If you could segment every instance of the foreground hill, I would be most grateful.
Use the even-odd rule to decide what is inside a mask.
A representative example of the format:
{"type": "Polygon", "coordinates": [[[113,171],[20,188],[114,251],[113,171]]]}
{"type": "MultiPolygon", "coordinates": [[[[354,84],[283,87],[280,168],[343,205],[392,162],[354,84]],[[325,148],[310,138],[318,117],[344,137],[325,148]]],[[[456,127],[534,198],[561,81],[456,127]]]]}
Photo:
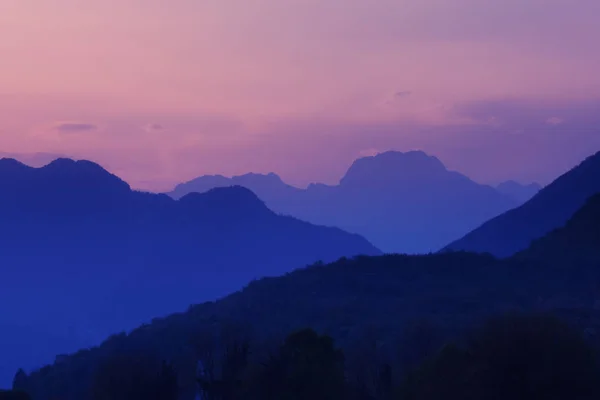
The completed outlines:
{"type": "Polygon", "coordinates": [[[478,252],[488,252],[499,257],[509,256],[528,247],[533,240],[541,237],[551,231],[564,225],[577,210],[582,207],[588,198],[600,191],[600,152],[588,158],[579,165],[563,175],[544,188],[530,200],[519,207],[509,211],[490,220],[460,239],[447,246],[444,250],[462,250],[478,252]]]}
{"type": "Polygon", "coordinates": [[[517,254],[517,258],[528,259],[543,259],[555,265],[563,264],[568,267],[575,263],[582,264],[600,264],[600,194],[596,194],[586,202],[584,206],[574,214],[564,227],[558,228],[542,238],[535,240],[528,249],[517,254]]]}
{"type": "MultiPolygon", "coordinates": [[[[190,304],[217,298],[238,289],[252,279],[281,274],[319,260],[332,261],[344,256],[363,254],[375,255],[381,253],[363,238],[337,229],[317,226],[273,213],[249,190],[239,187],[216,189],[203,194],[190,194],[177,201],[165,196],[132,191],[126,183],[91,162],[60,159],[42,168],[31,168],[13,160],[3,159],[0,163],[0,264],[2,268],[0,279],[0,314],[6,326],[23,326],[59,337],[76,337],[78,346],[82,342],[92,344],[114,331],[131,328],[152,318],[184,309],[190,304]]],[[[1,351],[30,351],[12,347],[1,351]]],[[[10,343],[1,340],[2,347],[10,347],[10,343]]],[[[44,346],[41,340],[33,346],[44,346]]]]}
{"type": "Polygon", "coordinates": [[[55,398],[73,399],[84,398],[102,361],[118,355],[153,354],[160,359],[169,360],[178,373],[182,399],[193,399],[196,388],[197,361],[209,362],[231,346],[250,337],[257,343],[273,340],[299,328],[310,327],[332,336],[344,349],[347,356],[346,368],[352,371],[356,368],[364,373],[370,363],[384,360],[401,370],[439,348],[440,344],[493,315],[509,311],[540,311],[553,313],[586,333],[591,341],[597,341],[600,330],[600,310],[597,306],[597,282],[600,277],[600,247],[597,242],[600,223],[600,197],[591,199],[566,226],[534,244],[529,251],[510,259],[498,260],[490,256],[458,252],[421,256],[391,255],[340,260],[329,265],[317,265],[274,278],[263,279],[250,284],[245,289],[220,300],[191,307],[187,312],[159,319],[126,335],[114,336],[96,348],[58,359],[55,364],[35,372],[27,378],[27,388],[39,400],[55,398]],[[555,245],[563,252],[559,266],[551,255],[555,245]]]}
{"type": "Polygon", "coordinates": [[[348,231],[360,234],[384,251],[403,253],[425,253],[437,250],[445,244],[467,233],[485,221],[519,204],[511,198],[500,193],[492,187],[478,184],[456,172],[448,171],[438,159],[419,151],[403,153],[391,151],[374,156],[359,159],[354,162],[337,186],[314,184],[305,189],[298,189],[285,184],[279,177],[273,174],[265,175],[249,174],[237,177],[204,176],[178,186],[170,195],[177,199],[190,192],[202,192],[215,187],[239,185],[249,188],[274,211],[318,224],[336,226],[348,231]]]}

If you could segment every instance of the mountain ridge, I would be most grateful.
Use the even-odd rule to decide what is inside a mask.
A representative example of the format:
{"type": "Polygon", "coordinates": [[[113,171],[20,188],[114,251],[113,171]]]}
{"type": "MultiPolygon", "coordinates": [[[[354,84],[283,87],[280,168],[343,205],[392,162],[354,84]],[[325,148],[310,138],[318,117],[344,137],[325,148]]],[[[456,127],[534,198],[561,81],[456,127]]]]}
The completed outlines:
{"type": "Polygon", "coordinates": [[[414,173],[435,175],[449,171],[446,168],[438,158],[428,155],[421,151],[414,151],[404,152],[388,151],[372,156],[363,157],[354,161],[338,184],[341,186],[357,184],[369,184],[373,178],[385,177],[380,182],[390,184],[400,182],[406,179],[410,179],[414,178],[414,173]]]}
{"type": "Polygon", "coordinates": [[[489,252],[500,257],[506,257],[526,248],[532,241],[565,224],[569,219],[591,196],[600,191],[600,151],[588,157],[577,166],[563,174],[550,184],[541,189],[535,196],[525,203],[518,207],[491,219],[461,238],[444,247],[443,251],[463,250],[479,252],[489,252]]]}
{"type": "MultiPolygon", "coordinates": [[[[382,253],[364,238],[338,229],[319,226],[274,213],[250,190],[238,186],[215,189],[203,194],[191,194],[177,201],[165,195],[134,191],[119,178],[92,162],[60,160],[41,169],[21,166],[13,161],[0,162],[0,214],[3,224],[0,234],[0,263],[3,267],[0,282],[0,312],[7,326],[28,323],[34,330],[68,334],[71,325],[77,332],[90,332],[86,339],[90,345],[116,330],[132,328],[154,317],[184,309],[190,304],[218,298],[238,289],[249,281],[266,276],[275,276],[319,260],[329,262],[344,256],[382,253]],[[35,298],[45,298],[44,304],[36,304],[35,298]],[[170,293],[164,299],[156,293],[170,293]]],[[[5,343],[0,352],[18,351],[5,343]]]]}
{"type": "Polygon", "coordinates": [[[256,340],[280,338],[291,331],[307,327],[331,336],[358,367],[364,367],[364,348],[377,348],[381,355],[398,353],[398,357],[382,358],[402,371],[415,357],[419,360],[448,340],[454,338],[493,315],[516,315],[523,310],[555,315],[580,331],[584,331],[591,342],[600,338],[600,316],[596,302],[600,255],[600,194],[588,200],[562,228],[550,233],[524,253],[500,261],[491,255],[459,252],[412,256],[406,255],[389,255],[343,259],[327,265],[315,265],[293,271],[282,276],[253,281],[241,290],[217,301],[192,306],[185,312],[158,319],[129,333],[110,337],[100,346],[63,357],[52,365],[34,372],[28,377],[30,388],[44,400],[52,394],[66,396],[66,400],[75,400],[77,391],[83,391],[91,380],[92,367],[105,357],[126,354],[132,348],[158,352],[163,359],[174,360],[186,398],[192,399],[197,385],[197,358],[186,358],[186,354],[212,354],[219,340],[238,340],[250,337],[256,340]],[[554,257],[556,242],[578,245],[569,249],[569,257],[562,257],[557,269],[554,257]],[[581,264],[577,252],[583,249],[579,243],[586,243],[590,264],[581,264]],[[68,389],[56,389],[55,378],[62,379],[68,389]],[[83,365],[88,374],[78,375],[83,365]]]}
{"type": "Polygon", "coordinates": [[[517,201],[522,204],[530,199],[542,189],[542,186],[535,182],[528,184],[522,184],[513,180],[510,180],[499,183],[496,187],[497,190],[502,193],[511,197],[517,201]]]}
{"type": "Polygon", "coordinates": [[[582,207],[574,213],[565,225],[550,232],[541,238],[535,239],[527,249],[516,254],[515,257],[521,259],[544,259],[553,265],[564,264],[568,267],[575,262],[587,264],[600,264],[600,192],[588,199],[582,207]]]}
{"type": "Polygon", "coordinates": [[[389,252],[424,253],[435,251],[452,239],[462,236],[486,220],[516,205],[514,200],[496,191],[493,187],[476,183],[460,173],[448,170],[439,159],[420,151],[403,152],[390,151],[355,160],[337,185],[311,184],[305,190],[285,184],[277,174],[248,174],[230,178],[210,176],[200,177],[179,185],[169,195],[175,198],[181,197],[184,193],[204,191],[216,186],[242,185],[253,191],[274,211],[284,215],[290,215],[319,225],[336,226],[350,232],[360,234],[383,250],[389,252]]]}

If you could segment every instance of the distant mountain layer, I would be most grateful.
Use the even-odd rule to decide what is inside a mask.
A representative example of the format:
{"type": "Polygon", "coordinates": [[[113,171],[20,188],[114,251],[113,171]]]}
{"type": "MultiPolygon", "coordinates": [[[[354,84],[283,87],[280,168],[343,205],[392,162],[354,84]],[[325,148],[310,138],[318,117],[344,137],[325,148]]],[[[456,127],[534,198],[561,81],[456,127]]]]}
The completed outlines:
{"type": "MultiPolygon", "coordinates": [[[[182,310],[190,304],[217,298],[240,288],[253,279],[281,274],[319,260],[327,262],[346,256],[365,254],[375,255],[381,252],[363,238],[336,228],[321,227],[273,213],[249,190],[238,186],[211,190],[203,194],[191,194],[176,201],[167,196],[132,191],[125,182],[91,162],[60,159],[42,168],[31,168],[11,159],[1,159],[0,164],[0,266],[0,313],[3,325],[28,326],[35,330],[53,332],[53,336],[68,336],[73,333],[91,343],[117,330],[131,328],[154,317],[182,310]]],[[[22,349],[7,348],[0,351],[5,356],[5,351],[26,351],[22,349]]],[[[12,344],[0,340],[5,347],[12,344]]]]}
{"type": "Polygon", "coordinates": [[[187,312],[157,320],[126,335],[113,336],[99,347],[63,357],[53,365],[29,375],[28,384],[37,400],[57,398],[68,400],[81,398],[92,381],[93,372],[102,359],[137,349],[174,361],[186,399],[193,399],[197,387],[195,354],[214,354],[219,339],[251,337],[255,340],[280,337],[293,330],[308,327],[331,335],[347,354],[364,364],[364,348],[378,348],[383,355],[393,354],[394,368],[401,367],[429,346],[436,346],[436,339],[444,341],[491,316],[516,311],[551,312],[582,330],[593,340],[600,338],[600,311],[597,305],[597,285],[600,275],[600,195],[588,201],[566,225],[534,243],[531,248],[512,258],[497,260],[491,256],[459,252],[420,256],[389,255],[376,257],[364,257],[301,269],[277,278],[262,279],[221,300],[191,307],[187,312]]]}
{"type": "Polygon", "coordinates": [[[549,232],[564,225],[577,210],[584,205],[587,199],[600,191],[600,152],[588,158],[579,165],[563,175],[544,188],[530,200],[521,206],[496,217],[485,223],[462,238],[448,245],[444,250],[464,250],[478,252],[488,252],[500,257],[509,256],[528,247],[532,241],[543,236],[549,232]]]}
{"type": "Polygon", "coordinates": [[[361,234],[378,247],[386,252],[421,253],[436,251],[449,242],[467,233],[485,221],[517,205],[516,201],[489,186],[477,184],[461,174],[447,170],[439,160],[419,151],[406,152],[389,152],[356,160],[337,186],[314,184],[305,189],[300,189],[287,185],[275,174],[263,175],[251,174],[230,178],[219,176],[205,176],[177,186],[170,196],[177,198],[192,192],[204,192],[214,187],[240,185],[252,190],[275,212],[296,217],[317,224],[336,226],[351,232],[361,234]]]}
{"type": "Polygon", "coordinates": [[[542,187],[538,184],[534,183],[523,185],[517,182],[510,180],[511,181],[506,181],[498,185],[496,188],[499,192],[506,195],[510,197],[520,204],[524,203],[530,199],[541,190],[542,187]]]}

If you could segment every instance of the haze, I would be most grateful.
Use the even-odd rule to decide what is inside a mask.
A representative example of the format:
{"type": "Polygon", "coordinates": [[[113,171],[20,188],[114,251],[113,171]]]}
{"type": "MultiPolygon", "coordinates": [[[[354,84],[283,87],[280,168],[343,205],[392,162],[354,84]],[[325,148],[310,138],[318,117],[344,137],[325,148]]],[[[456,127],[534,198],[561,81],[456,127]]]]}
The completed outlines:
{"type": "Polygon", "coordinates": [[[0,5],[0,149],[7,154],[40,162],[57,155],[93,159],[139,188],[168,191],[177,182],[210,173],[278,172],[287,182],[302,186],[313,181],[335,183],[352,161],[361,155],[392,149],[405,151],[418,148],[438,156],[450,168],[461,171],[479,182],[494,183],[509,179],[546,184],[600,146],[600,55],[598,48],[600,4],[597,0],[458,1],[426,0],[201,0],[87,0],[3,0],[0,5]]]}

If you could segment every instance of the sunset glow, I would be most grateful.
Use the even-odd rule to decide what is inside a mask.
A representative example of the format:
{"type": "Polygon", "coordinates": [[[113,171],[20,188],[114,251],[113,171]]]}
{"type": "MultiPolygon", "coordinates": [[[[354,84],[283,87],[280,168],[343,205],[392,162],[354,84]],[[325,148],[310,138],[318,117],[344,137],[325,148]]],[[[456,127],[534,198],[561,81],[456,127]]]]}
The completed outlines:
{"type": "Polygon", "coordinates": [[[600,54],[597,50],[600,8],[598,0],[543,0],[488,2],[477,0],[320,0],[173,0],[168,2],[155,0],[3,0],[0,4],[0,152],[24,157],[41,152],[96,160],[140,189],[167,190],[179,181],[206,173],[276,172],[293,184],[304,185],[312,181],[336,182],[352,160],[371,149],[379,150],[420,148],[440,157],[447,165],[486,183],[511,178],[545,183],[600,147],[600,54]]]}

